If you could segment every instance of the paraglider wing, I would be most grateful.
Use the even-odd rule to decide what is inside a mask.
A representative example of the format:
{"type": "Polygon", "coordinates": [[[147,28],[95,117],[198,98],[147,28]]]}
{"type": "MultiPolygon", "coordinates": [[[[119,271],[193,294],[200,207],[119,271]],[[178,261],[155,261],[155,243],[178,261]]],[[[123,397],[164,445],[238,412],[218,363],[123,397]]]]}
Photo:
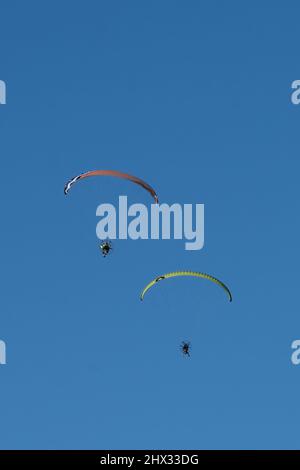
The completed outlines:
{"type": "Polygon", "coordinates": [[[232,295],[230,291],[226,285],[221,281],[214,277],[208,274],[199,272],[189,271],[178,271],[176,272],[171,272],[157,277],[146,286],[143,290],[140,296],[140,299],[143,300],[146,293],[149,289],[159,281],[165,279],[180,276],[192,276],[207,279],[215,283],[221,287],[225,290],[229,298],[230,303],[232,300],[232,295]]]}
{"type": "Polygon", "coordinates": [[[137,177],[124,173],[118,171],[110,170],[96,170],[83,173],[73,178],[65,185],[64,192],[66,195],[70,189],[78,180],[93,176],[112,176],[120,178],[129,180],[139,185],[148,191],[154,199],[156,204],[158,201],[158,197],[155,191],[149,184],[137,177]]]}
{"type": "Polygon", "coordinates": [[[64,193],[66,196],[68,192],[73,184],[77,181],[83,176],[81,175],[77,175],[79,176],[74,177],[70,180],[67,183],[64,188],[64,193]]]}

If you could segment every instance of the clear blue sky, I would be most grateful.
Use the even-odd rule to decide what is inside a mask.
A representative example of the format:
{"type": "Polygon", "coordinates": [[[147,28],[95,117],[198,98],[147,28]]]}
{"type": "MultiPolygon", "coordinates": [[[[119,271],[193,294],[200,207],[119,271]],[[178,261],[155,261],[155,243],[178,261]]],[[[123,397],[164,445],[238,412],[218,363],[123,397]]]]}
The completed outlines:
{"type": "Polygon", "coordinates": [[[299,138],[300,108],[290,103],[290,84],[300,78],[299,35],[300,2],[180,1],[129,1],[19,2],[6,0],[0,3],[0,78],[7,82],[7,105],[0,107],[1,203],[1,292],[0,339],[7,341],[7,366],[0,366],[0,447],[4,449],[151,448],[205,449],[250,448],[299,448],[299,407],[300,369],[291,364],[291,341],[300,338],[299,292],[299,138]],[[162,202],[205,203],[206,211],[205,248],[198,252],[185,252],[182,241],[116,241],[112,257],[102,259],[96,236],[96,206],[102,202],[117,202],[119,194],[127,194],[130,202],[151,203],[148,193],[129,183],[106,178],[86,181],[74,188],[67,199],[62,192],[67,179],[88,169],[117,169],[142,177],[155,187],[162,202]],[[204,281],[177,279],[156,287],[143,303],[138,300],[141,287],[156,275],[178,269],[207,271],[229,284],[235,300],[229,304],[222,290],[204,281]],[[182,357],[177,348],[183,338],[191,340],[193,349],[190,361],[182,357]]]}

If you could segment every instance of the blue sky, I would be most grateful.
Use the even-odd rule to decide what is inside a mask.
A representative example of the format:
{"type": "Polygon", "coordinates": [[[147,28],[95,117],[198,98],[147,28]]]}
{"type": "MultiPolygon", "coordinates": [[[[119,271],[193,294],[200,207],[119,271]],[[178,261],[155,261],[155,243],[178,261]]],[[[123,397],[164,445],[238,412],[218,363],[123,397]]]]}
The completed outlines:
{"type": "Polygon", "coordinates": [[[17,2],[1,1],[0,56],[0,78],[7,83],[7,105],[0,106],[1,198],[1,297],[0,338],[7,343],[7,365],[0,367],[0,448],[5,449],[83,449],[150,448],[201,449],[298,448],[300,370],[290,362],[292,340],[300,338],[298,270],[299,266],[299,136],[300,108],[291,104],[291,82],[300,78],[299,45],[299,2],[177,1],[131,1],[17,2]],[[96,236],[96,206],[102,202],[117,203],[119,195],[127,195],[129,202],[151,203],[148,193],[127,182],[107,178],[85,181],[72,190],[68,198],[63,196],[64,183],[75,174],[91,169],[118,169],[144,178],[156,189],[162,202],[205,203],[205,247],[199,252],[185,252],[182,241],[115,241],[113,256],[102,259],[96,236]],[[180,269],[201,270],[220,278],[230,286],[234,299],[230,305],[220,289],[203,281],[177,279],[156,287],[142,304],[139,300],[140,289],[157,274],[180,269]],[[182,357],[177,348],[183,339],[190,339],[193,349],[190,361],[182,357]]]}

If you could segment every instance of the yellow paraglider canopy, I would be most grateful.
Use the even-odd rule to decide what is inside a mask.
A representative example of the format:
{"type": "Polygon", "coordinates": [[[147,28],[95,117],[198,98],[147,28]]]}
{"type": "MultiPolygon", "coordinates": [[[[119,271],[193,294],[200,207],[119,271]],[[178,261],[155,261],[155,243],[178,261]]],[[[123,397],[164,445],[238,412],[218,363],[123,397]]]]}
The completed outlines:
{"type": "Polygon", "coordinates": [[[189,271],[178,271],[174,272],[171,272],[157,277],[153,280],[147,285],[146,286],[141,293],[140,298],[142,300],[143,300],[146,293],[150,288],[158,282],[162,280],[174,277],[181,276],[190,276],[207,279],[213,282],[223,288],[226,292],[229,298],[230,303],[232,300],[232,295],[230,291],[226,285],[222,282],[216,278],[208,274],[199,272],[189,271]]]}

